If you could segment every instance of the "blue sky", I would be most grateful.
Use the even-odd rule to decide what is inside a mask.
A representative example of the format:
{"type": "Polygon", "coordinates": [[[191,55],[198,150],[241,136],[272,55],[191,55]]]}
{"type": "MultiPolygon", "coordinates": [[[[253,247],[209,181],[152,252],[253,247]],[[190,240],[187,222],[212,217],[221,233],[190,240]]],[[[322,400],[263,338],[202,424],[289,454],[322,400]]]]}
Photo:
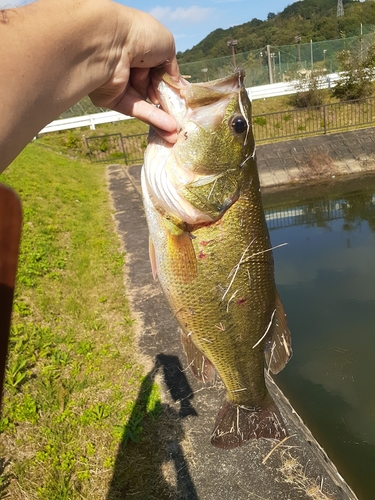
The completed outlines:
{"type": "Polygon", "coordinates": [[[203,1],[191,0],[129,0],[116,0],[121,3],[150,13],[170,29],[175,36],[177,51],[184,51],[196,45],[211,32],[218,28],[224,29],[250,21],[254,18],[265,20],[269,12],[279,13],[288,5],[292,4],[296,0],[263,0],[259,1],[243,0],[207,0],[203,1]]]}
{"type": "MultiPolygon", "coordinates": [[[[175,36],[177,51],[184,51],[196,45],[211,32],[218,28],[226,29],[232,26],[242,24],[255,18],[265,20],[269,12],[279,13],[288,5],[294,3],[294,0],[263,0],[259,1],[243,0],[208,0],[202,1],[192,0],[117,0],[119,3],[151,13],[155,17],[170,29],[175,36]]],[[[8,8],[28,3],[28,0],[0,0],[0,8],[8,8]]]]}

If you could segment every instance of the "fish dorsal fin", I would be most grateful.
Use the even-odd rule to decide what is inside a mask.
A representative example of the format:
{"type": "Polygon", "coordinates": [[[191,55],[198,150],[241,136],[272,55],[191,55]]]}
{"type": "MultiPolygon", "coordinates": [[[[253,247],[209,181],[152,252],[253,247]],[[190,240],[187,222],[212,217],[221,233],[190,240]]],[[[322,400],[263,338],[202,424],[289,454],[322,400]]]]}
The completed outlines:
{"type": "Polygon", "coordinates": [[[184,283],[189,283],[197,277],[197,261],[195,252],[189,232],[183,231],[177,232],[168,232],[167,241],[167,246],[168,264],[171,275],[175,276],[177,280],[180,280],[184,283]]]}
{"type": "Polygon", "coordinates": [[[212,382],[215,377],[215,369],[211,362],[204,355],[196,346],[193,341],[190,335],[180,330],[181,336],[181,340],[183,348],[187,357],[188,365],[192,372],[195,377],[200,381],[205,383],[212,382]]]}
{"type": "Polygon", "coordinates": [[[272,334],[268,340],[265,347],[265,357],[268,368],[273,374],[279,373],[286,365],[292,355],[291,341],[291,337],[286,318],[283,305],[278,293],[276,293],[276,309],[272,334]]]}
{"type": "Polygon", "coordinates": [[[154,245],[151,239],[151,237],[149,237],[149,255],[152,271],[153,277],[156,281],[157,273],[156,256],[155,249],[154,245]]]}

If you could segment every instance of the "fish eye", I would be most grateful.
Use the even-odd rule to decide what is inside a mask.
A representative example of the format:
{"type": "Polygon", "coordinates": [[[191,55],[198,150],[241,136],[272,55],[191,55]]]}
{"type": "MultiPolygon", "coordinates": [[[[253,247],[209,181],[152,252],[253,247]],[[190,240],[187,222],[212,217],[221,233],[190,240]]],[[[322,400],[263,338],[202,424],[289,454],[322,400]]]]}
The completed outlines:
{"type": "Polygon", "coordinates": [[[245,118],[241,115],[235,115],[231,120],[230,124],[233,130],[236,134],[240,134],[244,133],[247,129],[247,122],[245,118]]]}

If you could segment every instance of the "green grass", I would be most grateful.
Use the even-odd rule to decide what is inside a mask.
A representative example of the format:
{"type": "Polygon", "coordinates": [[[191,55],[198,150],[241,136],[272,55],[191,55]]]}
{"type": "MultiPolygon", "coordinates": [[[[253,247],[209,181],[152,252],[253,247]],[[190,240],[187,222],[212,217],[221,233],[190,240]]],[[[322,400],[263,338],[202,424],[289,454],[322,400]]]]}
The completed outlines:
{"type": "MultiPolygon", "coordinates": [[[[142,444],[147,439],[148,417],[157,418],[162,414],[157,386],[149,379],[137,357],[131,317],[125,294],[123,275],[124,256],[114,226],[105,179],[105,166],[68,158],[47,148],[40,142],[34,140],[1,176],[0,180],[17,191],[23,203],[23,231],[2,415],[0,422],[0,498],[49,500],[122,498],[123,481],[130,482],[135,475],[139,476],[139,465],[128,461],[121,480],[114,478],[114,467],[118,460],[118,450],[142,444]]],[[[52,149],[59,147],[50,140],[52,149]]]]}
{"type": "MultiPolygon", "coordinates": [[[[41,134],[36,142],[50,150],[68,155],[73,159],[82,158],[89,158],[88,152],[85,139],[89,137],[120,133],[125,136],[140,134],[146,134],[148,131],[148,126],[142,122],[136,119],[131,119],[118,122],[97,125],[95,130],[90,130],[90,128],[86,127],[64,131],[45,134],[41,134]]],[[[277,97],[253,101],[253,115],[258,115],[283,110],[294,109],[290,102],[290,96],[277,97]]]]}
{"type": "MultiPolygon", "coordinates": [[[[365,127],[374,122],[375,117],[371,115],[372,107],[364,104],[339,103],[328,90],[319,90],[320,96],[323,102],[328,105],[338,104],[335,106],[326,106],[323,119],[323,108],[296,108],[293,103],[295,96],[291,95],[257,100],[253,101],[252,106],[255,139],[258,144],[271,141],[276,142],[302,137],[308,135],[319,135],[325,132],[330,133],[340,130],[351,130],[365,127]]],[[[97,141],[91,141],[90,146],[93,150],[105,153],[100,159],[106,158],[108,162],[123,158],[123,153],[120,146],[114,144],[109,147],[109,139],[105,135],[120,133],[125,137],[137,134],[147,134],[148,126],[138,120],[133,119],[120,122],[98,125],[95,131],[85,128],[41,135],[38,142],[51,150],[68,155],[73,158],[88,158],[89,154],[85,139],[94,136],[105,137],[97,141]]],[[[126,160],[128,164],[139,163],[143,155],[145,144],[145,136],[123,140],[126,151],[126,160]]]]}
{"type": "Polygon", "coordinates": [[[89,155],[85,139],[89,137],[120,133],[124,136],[147,133],[149,128],[146,124],[136,119],[130,119],[122,121],[97,125],[95,130],[91,130],[89,127],[85,127],[40,135],[37,142],[43,145],[50,150],[68,155],[73,159],[80,158],[89,158],[89,155]]]}

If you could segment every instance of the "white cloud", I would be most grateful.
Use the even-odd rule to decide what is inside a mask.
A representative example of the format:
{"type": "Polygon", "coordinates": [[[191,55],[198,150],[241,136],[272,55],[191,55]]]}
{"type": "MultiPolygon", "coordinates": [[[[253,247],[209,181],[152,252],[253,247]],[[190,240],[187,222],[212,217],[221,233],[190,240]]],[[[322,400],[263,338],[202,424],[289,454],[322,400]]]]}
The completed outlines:
{"type": "Polygon", "coordinates": [[[0,9],[10,9],[16,7],[22,6],[32,2],[33,0],[0,0],[0,9]]]}
{"type": "Polygon", "coordinates": [[[207,19],[212,14],[214,9],[208,8],[204,8],[197,6],[192,6],[188,8],[184,8],[180,7],[173,9],[170,7],[165,7],[155,6],[149,13],[155,17],[155,18],[164,23],[171,22],[181,22],[191,24],[197,24],[207,19]]]}
{"type": "Polygon", "coordinates": [[[164,7],[156,6],[150,11],[149,12],[151,15],[160,21],[164,21],[165,19],[169,18],[171,12],[171,8],[169,7],[164,7]]]}
{"type": "Polygon", "coordinates": [[[236,3],[244,1],[242,0],[212,0],[211,3],[216,4],[232,3],[236,3]]]}

